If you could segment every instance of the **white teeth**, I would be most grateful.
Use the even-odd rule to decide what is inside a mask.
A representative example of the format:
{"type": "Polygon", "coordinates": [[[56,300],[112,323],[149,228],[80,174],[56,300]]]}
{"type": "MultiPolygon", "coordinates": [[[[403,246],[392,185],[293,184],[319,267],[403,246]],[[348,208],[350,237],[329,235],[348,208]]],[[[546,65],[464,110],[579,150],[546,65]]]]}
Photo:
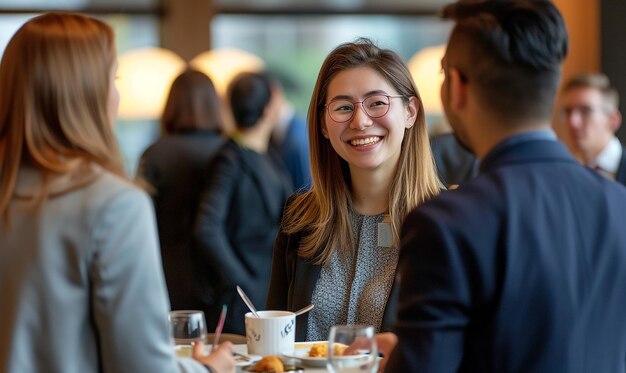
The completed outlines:
{"type": "Polygon", "coordinates": [[[371,144],[380,141],[380,137],[378,136],[373,136],[367,138],[351,140],[350,143],[354,146],[362,146],[371,144]]]}

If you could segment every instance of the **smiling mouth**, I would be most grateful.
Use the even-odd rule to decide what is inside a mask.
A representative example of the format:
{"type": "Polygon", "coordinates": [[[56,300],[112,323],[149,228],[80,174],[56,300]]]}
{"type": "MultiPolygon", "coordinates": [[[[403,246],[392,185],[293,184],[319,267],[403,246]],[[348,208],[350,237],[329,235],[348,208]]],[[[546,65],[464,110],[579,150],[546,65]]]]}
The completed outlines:
{"type": "Polygon", "coordinates": [[[351,140],[350,143],[352,146],[364,146],[371,145],[380,141],[381,141],[382,138],[378,136],[372,136],[367,138],[357,139],[351,140]]]}

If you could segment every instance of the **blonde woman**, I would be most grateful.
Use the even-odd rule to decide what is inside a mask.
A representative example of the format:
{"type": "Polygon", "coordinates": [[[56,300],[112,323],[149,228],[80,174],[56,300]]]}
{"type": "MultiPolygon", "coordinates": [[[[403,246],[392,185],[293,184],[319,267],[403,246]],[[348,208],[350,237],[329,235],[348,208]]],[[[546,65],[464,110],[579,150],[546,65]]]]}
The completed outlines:
{"type": "Polygon", "coordinates": [[[438,194],[441,187],[430,150],[423,108],[417,89],[405,64],[397,54],[389,50],[379,48],[366,38],[343,44],[332,51],[322,65],[310,104],[308,117],[311,154],[312,188],[308,192],[292,197],[286,207],[281,227],[275,243],[267,309],[296,310],[310,303],[316,305],[313,311],[298,318],[296,340],[326,340],[331,326],[338,324],[373,324],[377,330],[387,330],[395,316],[392,294],[398,256],[398,231],[402,220],[413,207],[438,194]]]}
{"type": "Polygon", "coordinates": [[[113,31],[101,21],[75,14],[49,13],[30,20],[17,31],[5,49],[0,68],[0,242],[0,372],[205,372],[210,365],[215,371],[234,372],[230,345],[224,346],[209,356],[203,356],[199,345],[194,351],[195,359],[176,359],[168,331],[167,314],[169,306],[163,278],[153,214],[148,197],[126,179],[113,131],[119,99],[114,82],[117,67],[113,31]]]}

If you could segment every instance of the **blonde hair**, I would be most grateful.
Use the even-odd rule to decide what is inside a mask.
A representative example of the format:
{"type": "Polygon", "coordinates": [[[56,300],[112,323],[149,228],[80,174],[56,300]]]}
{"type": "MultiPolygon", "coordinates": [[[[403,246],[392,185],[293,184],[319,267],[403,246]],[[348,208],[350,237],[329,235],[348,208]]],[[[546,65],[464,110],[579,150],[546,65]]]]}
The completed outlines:
{"type": "Polygon", "coordinates": [[[405,98],[403,103],[407,106],[410,97],[417,97],[419,111],[414,125],[406,130],[401,146],[401,152],[394,179],[389,188],[389,213],[392,218],[393,245],[398,245],[401,222],[412,208],[438,194],[442,186],[438,178],[430,147],[424,115],[424,109],[417,89],[408,69],[400,57],[393,51],[379,48],[367,39],[360,39],[355,42],[342,44],[331,52],[321,67],[309,107],[308,118],[308,131],[310,146],[312,186],[310,191],[296,197],[286,209],[282,229],[287,234],[303,233],[298,254],[317,264],[328,263],[335,249],[351,251],[353,246],[349,214],[352,204],[350,189],[351,182],[348,165],[333,149],[329,141],[324,138],[321,131],[328,84],[339,72],[356,67],[366,66],[378,72],[405,98]]]}
{"type": "Polygon", "coordinates": [[[113,130],[113,119],[108,112],[108,100],[110,89],[110,76],[116,58],[113,32],[111,28],[101,21],[83,15],[64,13],[48,13],[29,20],[14,35],[7,46],[0,65],[0,210],[6,227],[8,223],[8,206],[15,187],[18,172],[25,162],[41,170],[44,182],[43,187],[37,198],[42,204],[47,196],[48,179],[51,174],[67,174],[77,171],[76,164],[95,163],[115,174],[124,177],[123,166],[113,130]]]}

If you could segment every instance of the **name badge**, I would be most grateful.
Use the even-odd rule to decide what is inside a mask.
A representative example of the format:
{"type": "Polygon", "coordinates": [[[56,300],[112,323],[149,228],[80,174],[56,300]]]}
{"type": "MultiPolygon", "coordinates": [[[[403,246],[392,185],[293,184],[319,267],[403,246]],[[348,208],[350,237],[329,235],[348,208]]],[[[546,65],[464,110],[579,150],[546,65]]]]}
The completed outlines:
{"type": "Polygon", "coordinates": [[[392,238],[391,219],[391,215],[385,214],[382,222],[378,223],[377,227],[377,231],[378,247],[386,247],[388,248],[392,246],[393,239],[392,238]]]}

